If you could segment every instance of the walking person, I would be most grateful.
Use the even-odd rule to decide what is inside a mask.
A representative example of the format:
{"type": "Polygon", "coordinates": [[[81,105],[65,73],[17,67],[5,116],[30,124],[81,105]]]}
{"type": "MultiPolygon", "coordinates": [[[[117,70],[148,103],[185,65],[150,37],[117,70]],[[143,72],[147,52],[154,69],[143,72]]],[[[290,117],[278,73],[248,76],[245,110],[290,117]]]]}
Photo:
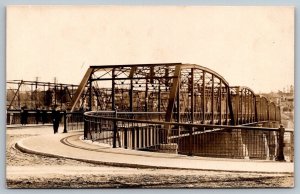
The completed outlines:
{"type": "Polygon", "coordinates": [[[61,117],[60,112],[61,111],[57,110],[57,106],[56,105],[52,111],[52,116],[53,124],[54,134],[56,134],[58,132],[59,124],[61,117]]]}
{"type": "Polygon", "coordinates": [[[42,123],[43,125],[48,122],[48,117],[46,108],[43,108],[42,113],[42,123]]]}
{"type": "Polygon", "coordinates": [[[22,125],[26,125],[27,124],[28,114],[28,110],[25,109],[28,107],[24,106],[21,108],[21,114],[20,112],[21,119],[21,123],[22,125]]]}
{"type": "Polygon", "coordinates": [[[40,118],[40,110],[38,107],[36,110],[36,124],[39,124],[40,118]]]}

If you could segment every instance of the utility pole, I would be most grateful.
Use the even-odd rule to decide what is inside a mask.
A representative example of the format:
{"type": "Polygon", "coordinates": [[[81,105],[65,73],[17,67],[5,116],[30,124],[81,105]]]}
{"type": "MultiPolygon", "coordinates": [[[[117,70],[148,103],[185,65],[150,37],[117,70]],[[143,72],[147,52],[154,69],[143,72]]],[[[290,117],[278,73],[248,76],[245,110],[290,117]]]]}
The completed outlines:
{"type": "Polygon", "coordinates": [[[54,101],[55,107],[57,103],[56,95],[56,91],[57,87],[56,89],[57,83],[57,79],[58,78],[54,77],[54,101]]]}
{"type": "Polygon", "coordinates": [[[39,108],[38,107],[39,102],[38,101],[38,89],[37,91],[38,85],[39,77],[35,77],[36,81],[35,86],[35,109],[39,108]]]}

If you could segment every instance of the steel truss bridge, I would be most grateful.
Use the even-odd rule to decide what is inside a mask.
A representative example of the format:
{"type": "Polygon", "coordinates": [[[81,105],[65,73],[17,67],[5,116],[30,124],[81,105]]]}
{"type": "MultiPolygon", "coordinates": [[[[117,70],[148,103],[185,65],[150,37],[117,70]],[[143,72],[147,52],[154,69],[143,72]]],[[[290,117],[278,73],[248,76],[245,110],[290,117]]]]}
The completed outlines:
{"type": "MultiPolygon", "coordinates": [[[[232,86],[218,73],[205,67],[194,64],[169,63],[161,64],[136,64],[122,65],[90,66],[78,86],[72,85],[74,89],[69,92],[69,100],[66,106],[70,114],[83,105],[87,111],[84,115],[84,138],[110,144],[114,147],[177,153],[193,155],[219,157],[273,159],[284,160],[284,139],[288,137],[291,146],[293,137],[293,131],[279,127],[281,122],[281,114],[280,107],[263,96],[255,94],[250,88],[241,86],[232,86]]],[[[292,145],[287,154],[292,158],[292,145]]],[[[62,87],[69,91],[68,86],[62,87]]]]}

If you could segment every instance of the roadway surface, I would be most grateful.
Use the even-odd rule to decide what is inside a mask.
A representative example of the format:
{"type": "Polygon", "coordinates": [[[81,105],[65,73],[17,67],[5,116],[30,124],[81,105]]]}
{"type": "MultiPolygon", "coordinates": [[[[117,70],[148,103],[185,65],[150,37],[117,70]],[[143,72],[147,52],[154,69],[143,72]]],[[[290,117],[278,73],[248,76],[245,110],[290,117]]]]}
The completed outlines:
{"type": "Polygon", "coordinates": [[[49,134],[30,137],[22,139],[16,143],[16,147],[24,152],[54,157],[71,159],[98,164],[126,167],[151,168],[191,169],[200,170],[225,171],[234,172],[248,172],[271,173],[288,173],[292,174],[294,171],[294,164],[289,162],[281,162],[258,160],[226,159],[199,157],[193,157],[182,155],[151,152],[132,150],[120,148],[111,148],[105,145],[82,140],[82,132],[68,132],[70,133],[49,134]]]}

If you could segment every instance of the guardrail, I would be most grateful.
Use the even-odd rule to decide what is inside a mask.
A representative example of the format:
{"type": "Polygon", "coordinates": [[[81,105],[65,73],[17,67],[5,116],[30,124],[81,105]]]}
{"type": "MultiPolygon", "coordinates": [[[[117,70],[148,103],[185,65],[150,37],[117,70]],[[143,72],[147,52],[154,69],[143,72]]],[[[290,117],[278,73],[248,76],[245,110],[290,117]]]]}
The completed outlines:
{"type": "Polygon", "coordinates": [[[24,125],[29,124],[47,124],[52,123],[52,114],[51,110],[42,110],[38,111],[34,110],[26,110],[25,113],[21,113],[21,110],[8,110],[6,114],[6,123],[7,125],[11,125],[22,124],[22,116],[23,118],[23,123],[24,125]]]}
{"type": "Polygon", "coordinates": [[[293,161],[293,130],[285,129],[283,127],[277,128],[241,126],[215,125],[185,123],[165,122],[159,120],[162,113],[140,112],[122,112],[106,111],[104,112],[86,112],[84,115],[84,137],[91,140],[109,144],[113,147],[119,147],[132,149],[145,150],[164,152],[175,152],[181,154],[203,156],[233,158],[242,158],[265,159],[276,160],[281,161],[286,160],[293,161]]]}
{"type": "MultiPolygon", "coordinates": [[[[11,110],[7,111],[6,123],[8,126],[11,125],[20,125],[22,124],[26,126],[28,124],[52,124],[52,111],[50,110],[42,110],[38,111],[36,110],[27,110],[26,109],[25,114],[20,111],[22,110],[11,110]],[[23,116],[23,120],[22,122],[22,118],[23,116]]],[[[84,122],[83,112],[72,112],[60,111],[61,116],[60,125],[64,128],[64,132],[76,130],[83,130],[84,122]]]]}

